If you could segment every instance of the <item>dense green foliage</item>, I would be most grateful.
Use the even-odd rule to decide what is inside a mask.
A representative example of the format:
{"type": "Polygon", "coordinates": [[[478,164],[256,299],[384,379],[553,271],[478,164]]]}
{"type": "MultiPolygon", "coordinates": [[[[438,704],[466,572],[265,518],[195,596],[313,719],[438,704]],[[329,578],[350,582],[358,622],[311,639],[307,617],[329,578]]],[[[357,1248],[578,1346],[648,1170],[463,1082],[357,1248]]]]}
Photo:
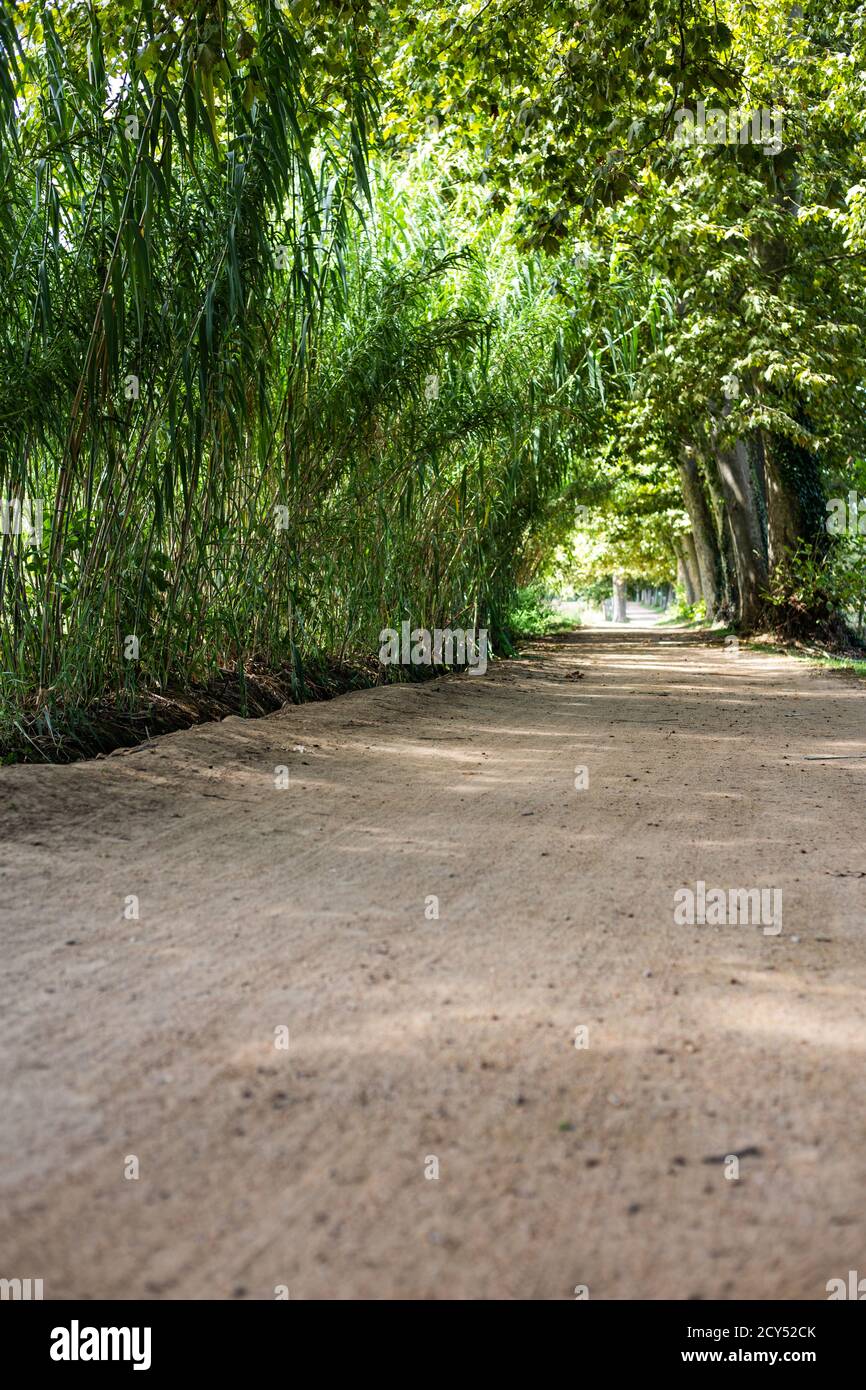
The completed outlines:
{"type": "MultiPolygon", "coordinates": [[[[492,206],[515,208],[527,244],[578,246],[603,275],[613,260],[642,266],[672,305],[663,336],[639,328],[639,364],[628,394],[612,411],[612,458],[620,496],[633,475],[638,489],[653,480],[663,498],[672,472],[679,473],[690,530],[697,544],[695,579],[711,611],[753,627],[767,616],[768,593],[776,617],[804,625],[837,612],[836,550],[826,531],[825,491],[836,497],[853,486],[854,460],[863,455],[864,306],[863,73],[866,56],[866,10],[857,3],[708,4],[706,0],[633,0],[625,5],[526,3],[515,7],[502,1],[452,12],[409,5],[389,87],[394,139],[404,138],[425,111],[435,112],[443,140],[479,161],[492,206]],[[789,557],[803,545],[826,583],[822,598],[815,585],[805,610],[789,557]]],[[[631,506],[616,506],[620,541],[631,506]]]]}
{"type": "Polygon", "coordinates": [[[841,614],[862,616],[863,549],[856,525],[840,536],[827,530],[825,497],[846,497],[862,477],[866,210],[862,173],[866,10],[854,4],[737,6],[697,0],[637,0],[622,6],[493,1],[458,7],[263,0],[17,0],[0,11],[0,268],[6,292],[0,336],[0,739],[11,745],[108,695],[133,707],[147,692],[254,667],[289,670],[299,697],[310,663],[369,659],[383,625],[489,626],[495,650],[506,650],[517,590],[551,567],[592,578],[615,568],[659,582],[678,575],[712,618],[837,631],[841,614]],[[678,111],[714,107],[771,112],[778,123],[753,137],[682,141],[678,111]],[[14,499],[42,502],[41,536],[9,524],[14,499]]]}

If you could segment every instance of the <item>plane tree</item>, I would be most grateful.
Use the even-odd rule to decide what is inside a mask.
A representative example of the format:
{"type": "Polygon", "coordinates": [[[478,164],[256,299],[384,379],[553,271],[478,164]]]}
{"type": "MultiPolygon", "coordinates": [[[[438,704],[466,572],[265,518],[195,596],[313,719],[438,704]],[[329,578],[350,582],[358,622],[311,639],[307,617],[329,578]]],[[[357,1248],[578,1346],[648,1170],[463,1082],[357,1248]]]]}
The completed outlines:
{"type": "MultiPolygon", "coordinates": [[[[795,554],[817,567],[829,564],[832,538],[826,527],[825,479],[862,448],[864,278],[861,92],[864,36],[863,7],[849,3],[737,5],[695,0],[636,0],[624,5],[490,2],[453,10],[409,4],[393,24],[383,130],[394,149],[431,127],[448,148],[474,152],[466,173],[484,185],[491,207],[514,203],[525,243],[551,248],[564,243],[590,245],[608,262],[626,256],[657,273],[671,289],[675,309],[664,346],[647,351],[635,396],[667,441],[697,542],[709,613],[731,605],[744,628],[766,620],[768,592],[774,596],[774,621],[785,620],[784,590],[795,554]]],[[[798,624],[831,620],[822,606],[818,615],[795,614],[798,624]]]]}

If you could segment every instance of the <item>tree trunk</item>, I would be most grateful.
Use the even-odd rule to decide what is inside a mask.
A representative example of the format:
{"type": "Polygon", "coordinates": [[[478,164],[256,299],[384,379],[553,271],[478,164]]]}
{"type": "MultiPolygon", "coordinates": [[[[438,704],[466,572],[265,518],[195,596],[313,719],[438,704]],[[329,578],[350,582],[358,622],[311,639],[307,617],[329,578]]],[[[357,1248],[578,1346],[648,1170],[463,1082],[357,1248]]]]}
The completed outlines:
{"type": "Polygon", "coordinates": [[[627,576],[617,571],[613,575],[613,623],[628,623],[627,612],[627,576]]]}
{"type": "Polygon", "coordinates": [[[684,552],[687,569],[691,579],[692,588],[695,596],[694,602],[702,601],[703,595],[695,543],[693,534],[689,532],[683,536],[684,552]]]}
{"type": "MultiPolygon", "coordinates": [[[[787,554],[793,553],[802,540],[817,558],[825,555],[830,547],[830,537],[826,527],[823,486],[817,456],[808,447],[770,429],[761,432],[766,494],[768,569],[772,576],[787,554]]],[[[753,255],[765,274],[779,285],[796,269],[795,255],[788,246],[784,229],[774,237],[753,239],[753,255]]],[[[776,201],[787,217],[796,217],[800,204],[799,172],[796,166],[776,179],[776,201]]],[[[787,404],[788,411],[807,434],[809,427],[805,405],[801,401],[787,404]]],[[[756,382],[757,393],[775,405],[774,393],[762,383],[756,382]]]]}
{"type": "Polygon", "coordinates": [[[716,448],[715,457],[725,502],[725,510],[735,566],[739,599],[738,608],[739,625],[745,631],[752,631],[759,625],[764,604],[763,596],[768,580],[768,565],[761,519],[748,449],[744,440],[738,440],[731,448],[716,448]]]}
{"type": "MultiPolygon", "coordinates": [[[[823,488],[817,456],[807,447],[769,429],[760,433],[763,458],[763,484],[766,490],[767,550],[770,580],[775,582],[780,566],[804,543],[814,560],[821,561],[830,550],[832,541],[826,526],[823,488]]],[[[798,273],[798,237],[793,230],[801,205],[800,171],[798,162],[782,167],[775,161],[766,161],[765,170],[768,186],[782,215],[774,235],[754,235],[751,247],[753,257],[779,298],[785,298],[784,281],[798,273]]],[[[788,605],[789,617],[801,633],[828,624],[845,631],[829,602],[817,605],[818,610],[804,615],[799,605],[788,605]]],[[[802,427],[804,436],[810,433],[805,401],[784,401],[787,413],[802,427]]],[[[777,405],[772,389],[757,380],[754,384],[757,394],[777,405]]],[[[801,6],[794,6],[789,14],[788,34],[795,16],[802,16],[801,6]]]]}
{"type": "Polygon", "coordinates": [[[702,595],[705,603],[708,620],[713,621],[719,604],[721,561],[715,529],[702,478],[696,461],[692,454],[682,449],[678,463],[685,506],[691,521],[702,595]]]}
{"type": "Polygon", "coordinates": [[[727,514],[726,499],[715,457],[711,452],[702,457],[702,468],[711,507],[720,559],[720,590],[717,616],[728,622],[736,622],[739,610],[738,579],[731,532],[727,514]]]}
{"type": "Polygon", "coordinates": [[[677,583],[683,589],[686,603],[691,605],[698,601],[690,567],[688,551],[685,542],[685,536],[673,536],[673,542],[677,565],[677,583]]]}
{"type": "Polygon", "coordinates": [[[768,551],[770,571],[774,571],[787,553],[793,553],[801,540],[820,557],[829,549],[830,538],[827,530],[823,488],[817,458],[811,451],[779,434],[763,432],[763,444],[767,497],[768,551]]]}

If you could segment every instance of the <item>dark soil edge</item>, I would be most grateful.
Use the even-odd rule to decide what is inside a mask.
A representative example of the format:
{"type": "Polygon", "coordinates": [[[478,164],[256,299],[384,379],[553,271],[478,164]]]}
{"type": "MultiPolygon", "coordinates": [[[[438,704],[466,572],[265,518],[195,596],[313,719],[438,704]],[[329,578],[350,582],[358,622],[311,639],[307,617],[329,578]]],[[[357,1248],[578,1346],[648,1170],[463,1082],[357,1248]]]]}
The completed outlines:
{"type": "Polygon", "coordinates": [[[119,698],[102,700],[88,707],[57,710],[18,720],[11,737],[0,738],[0,766],[16,763],[64,764],[107,755],[118,749],[136,747],[152,738],[232,716],[255,719],[273,713],[287,705],[329,700],[347,692],[387,684],[424,681],[446,675],[451,667],[384,667],[374,658],[354,663],[332,661],[305,670],[301,685],[288,667],[275,671],[251,668],[243,672],[220,670],[205,683],[194,684],[187,689],[169,687],[161,691],[143,691],[134,707],[125,707],[119,698]]]}

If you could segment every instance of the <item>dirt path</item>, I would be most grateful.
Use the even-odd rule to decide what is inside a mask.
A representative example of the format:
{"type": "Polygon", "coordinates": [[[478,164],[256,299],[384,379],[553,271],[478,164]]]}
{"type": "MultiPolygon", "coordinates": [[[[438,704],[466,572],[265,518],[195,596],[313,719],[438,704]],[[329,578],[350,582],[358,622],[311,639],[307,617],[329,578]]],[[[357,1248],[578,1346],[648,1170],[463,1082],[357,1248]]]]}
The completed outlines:
{"type": "Polygon", "coordinates": [[[570,1298],[584,1284],[593,1298],[824,1298],[827,1279],[866,1269],[863,1112],[866,760],[805,761],[804,754],[866,752],[866,690],[773,655],[728,656],[685,633],[587,630],[483,676],[368,691],[246,723],[232,717],[93,764],[0,770],[0,893],[3,951],[0,1147],[0,1277],[43,1277],[46,1297],[272,1298],[282,1284],[293,1298],[570,1298]],[[711,886],[783,889],[783,929],[776,937],[755,926],[675,926],[673,892],[700,880],[711,886]],[[739,1181],[725,1178],[727,1154],[741,1154],[739,1181]],[[289,788],[274,787],[274,767],[289,766],[289,788]],[[589,788],[575,790],[575,766],[588,767],[589,788]],[[129,896],[139,898],[140,920],[123,918],[129,896]],[[439,920],[424,918],[429,895],[439,897],[439,920]],[[123,1177],[133,1154],[141,1176],[123,1177]]]}

